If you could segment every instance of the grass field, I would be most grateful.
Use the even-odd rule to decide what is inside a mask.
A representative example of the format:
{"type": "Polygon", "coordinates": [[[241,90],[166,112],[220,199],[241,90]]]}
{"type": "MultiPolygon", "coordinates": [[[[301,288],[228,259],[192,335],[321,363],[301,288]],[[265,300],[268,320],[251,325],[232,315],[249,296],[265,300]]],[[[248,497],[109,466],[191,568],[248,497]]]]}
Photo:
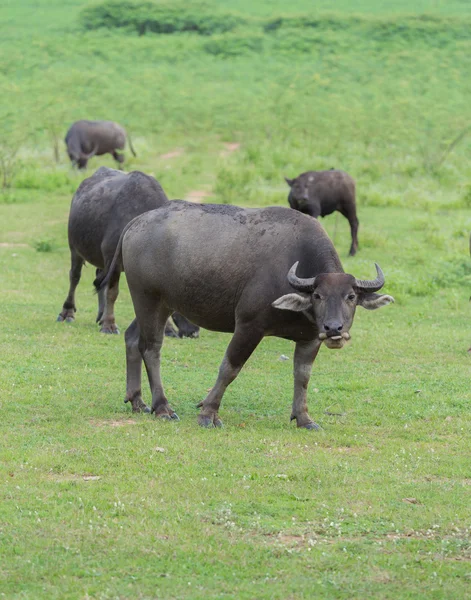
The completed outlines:
{"type": "MultiPolygon", "coordinates": [[[[138,35],[134,26],[95,28],[82,0],[6,0],[0,7],[0,191],[0,437],[0,598],[17,599],[181,599],[222,598],[261,599],[338,598],[471,599],[470,323],[471,265],[468,240],[471,229],[471,21],[468,2],[373,2],[335,2],[282,1],[212,0],[195,12],[212,16],[215,32],[138,35]],[[94,268],[85,269],[77,294],[78,312],[73,325],[54,322],[67,293],[69,261],[66,228],[71,196],[84,176],[71,170],[61,141],[68,127],[77,118],[115,119],[128,127],[138,154],[125,167],[154,174],[169,196],[252,206],[285,205],[288,189],[283,179],[310,169],[343,168],[357,180],[360,252],[347,259],[350,238],[346,219],[332,215],[323,221],[341,256],[345,270],[365,279],[373,276],[376,260],[387,275],[385,289],[397,302],[377,312],[357,311],[350,345],[338,353],[322,349],[315,363],[310,388],[310,414],[323,428],[318,432],[299,431],[290,423],[292,379],[291,342],[266,338],[223,398],[223,430],[199,430],[196,405],[213,385],[229,336],[202,330],[200,340],[166,340],[163,353],[163,383],[181,422],[165,424],[147,415],[134,416],[124,403],[124,336],[101,336],[95,324],[94,268]],[[228,32],[216,28],[233,22],[237,25],[228,32]]],[[[123,331],[134,315],[124,283],[117,306],[117,321],[123,331]]],[[[87,175],[100,165],[114,166],[110,157],[92,159],[87,175]]],[[[194,3],[186,3],[180,12],[190,15],[194,3]]]]}

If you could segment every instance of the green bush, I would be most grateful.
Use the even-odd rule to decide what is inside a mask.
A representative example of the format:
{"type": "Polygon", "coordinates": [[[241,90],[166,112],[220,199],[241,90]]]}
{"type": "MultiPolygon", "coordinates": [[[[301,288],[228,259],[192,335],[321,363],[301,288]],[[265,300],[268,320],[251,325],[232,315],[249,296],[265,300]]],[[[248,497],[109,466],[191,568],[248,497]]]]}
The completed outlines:
{"type": "Polygon", "coordinates": [[[40,190],[50,191],[59,190],[74,192],[78,185],[76,178],[70,172],[58,170],[56,171],[49,171],[38,169],[30,169],[21,171],[16,178],[14,186],[19,189],[40,190]]]}
{"type": "Polygon", "coordinates": [[[55,241],[51,239],[47,238],[43,239],[37,240],[33,242],[33,246],[36,250],[38,252],[48,253],[53,251],[56,249],[57,245],[55,241]]]}
{"type": "Polygon", "coordinates": [[[256,33],[249,33],[247,34],[230,34],[215,36],[204,44],[204,50],[210,54],[222,57],[231,57],[245,54],[251,52],[263,52],[264,36],[256,33]]]}
{"type": "Polygon", "coordinates": [[[372,41],[384,43],[398,42],[402,44],[417,44],[421,42],[436,47],[441,47],[450,43],[454,43],[458,40],[471,40],[471,22],[465,19],[436,17],[427,15],[407,16],[391,19],[354,16],[321,15],[315,16],[305,14],[301,15],[279,16],[265,22],[263,28],[266,33],[275,33],[289,29],[304,30],[308,29],[315,30],[320,33],[333,32],[347,32],[372,41]]]}
{"type": "Polygon", "coordinates": [[[219,34],[232,30],[248,21],[244,18],[235,14],[217,10],[210,6],[200,3],[191,4],[186,2],[176,2],[158,3],[148,0],[137,2],[126,0],[107,0],[105,2],[87,7],[81,12],[81,22],[85,29],[113,28],[123,28],[135,31],[140,35],[150,32],[160,34],[172,34],[182,32],[193,32],[203,35],[219,34]]]}

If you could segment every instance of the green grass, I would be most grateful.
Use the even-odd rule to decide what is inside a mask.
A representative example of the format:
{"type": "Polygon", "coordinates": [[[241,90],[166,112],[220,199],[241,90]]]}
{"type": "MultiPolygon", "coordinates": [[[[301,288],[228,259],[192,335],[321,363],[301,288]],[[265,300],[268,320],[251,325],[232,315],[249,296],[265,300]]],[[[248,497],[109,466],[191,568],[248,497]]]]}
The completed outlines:
{"type": "MultiPolygon", "coordinates": [[[[0,455],[0,597],[16,599],[232,598],[251,599],[346,598],[469,598],[471,574],[470,484],[470,326],[471,263],[469,255],[471,167],[470,39],[467,2],[381,2],[329,3],[230,0],[208,2],[218,13],[242,15],[247,23],[227,33],[159,35],[112,29],[83,30],[83,1],[8,1],[0,6],[0,163],[7,164],[9,187],[0,192],[0,394],[2,451],[0,455]],[[61,142],[69,123],[78,118],[112,118],[129,127],[138,155],[125,166],[155,174],[170,197],[186,197],[251,206],[286,205],[287,189],[283,179],[309,169],[343,168],[357,179],[360,252],[348,259],[349,235],[347,220],[334,214],[323,221],[348,271],[362,278],[374,276],[374,260],[382,266],[395,304],[377,312],[357,311],[350,345],[338,353],[322,349],[314,365],[309,397],[310,415],[323,426],[320,432],[299,431],[289,422],[292,380],[291,342],[266,338],[222,400],[223,430],[199,430],[196,406],[212,385],[230,336],[202,331],[200,340],[166,340],[163,353],[163,383],[181,422],[165,425],[146,415],[133,416],[124,402],[124,336],[100,336],[95,322],[94,268],[85,269],[77,294],[78,311],[73,325],[54,322],[67,293],[69,261],[66,228],[71,195],[85,176],[71,170],[61,142]],[[58,144],[60,163],[54,162],[54,144],[58,144]]],[[[122,332],[133,317],[132,303],[123,280],[116,316],[122,332]]],[[[92,158],[88,175],[101,164],[113,166],[111,157],[92,158]]]]}

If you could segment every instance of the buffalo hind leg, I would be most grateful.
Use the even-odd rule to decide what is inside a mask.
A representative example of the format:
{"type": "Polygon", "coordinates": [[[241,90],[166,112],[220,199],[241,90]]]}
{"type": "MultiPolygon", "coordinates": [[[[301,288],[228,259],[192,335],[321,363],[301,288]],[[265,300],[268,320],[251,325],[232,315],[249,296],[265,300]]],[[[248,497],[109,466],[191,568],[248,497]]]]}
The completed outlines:
{"type": "MultiPolygon", "coordinates": [[[[105,303],[105,290],[101,288],[97,288],[98,304],[98,311],[96,321],[96,323],[101,323],[104,311],[105,303]]],[[[98,268],[96,270],[96,280],[102,279],[103,270],[98,268]]]]}
{"type": "Polygon", "coordinates": [[[207,427],[222,427],[222,422],[218,415],[220,404],[225,391],[232,381],[236,378],[243,366],[255,349],[263,337],[263,332],[251,324],[247,324],[242,327],[237,325],[234,334],[229,344],[222,362],[220,366],[218,376],[215,384],[205,399],[197,405],[202,409],[198,417],[198,422],[200,426],[207,427]]]}
{"type": "Polygon", "coordinates": [[[318,339],[308,342],[297,342],[294,355],[294,393],[291,417],[292,420],[296,419],[297,427],[309,429],[319,429],[319,426],[309,417],[307,406],[307,390],[311,374],[313,363],[316,357],[322,342],[318,339]]]}
{"type": "Polygon", "coordinates": [[[352,240],[350,249],[349,254],[350,256],[354,256],[358,249],[358,237],[359,221],[356,214],[355,209],[342,212],[349,222],[350,227],[351,231],[351,236],[352,240]]]}
{"type": "Polygon", "coordinates": [[[75,291],[81,277],[81,273],[84,261],[77,253],[74,249],[71,248],[71,268],[69,272],[69,282],[70,282],[68,295],[63,305],[62,310],[57,317],[57,321],[62,322],[62,321],[71,322],[75,320],[76,305],[75,304],[75,291]]]}
{"type": "Polygon", "coordinates": [[[160,361],[161,349],[163,342],[166,323],[171,311],[166,307],[159,305],[158,301],[147,304],[135,304],[136,314],[139,321],[139,350],[145,365],[152,394],[152,406],[151,411],[156,417],[179,420],[175,412],[170,406],[164,392],[161,380],[160,367],[160,361]],[[143,318],[139,318],[142,313],[143,318]]]}
{"type": "Polygon", "coordinates": [[[128,328],[125,333],[126,357],[126,394],[125,403],[130,402],[132,407],[132,412],[142,412],[151,413],[150,409],[142,400],[141,382],[142,366],[142,357],[139,348],[139,339],[140,333],[138,324],[135,318],[128,328]]]}
{"type": "Polygon", "coordinates": [[[118,334],[119,330],[115,322],[114,307],[116,301],[119,293],[119,284],[120,272],[116,270],[112,275],[108,284],[103,291],[104,295],[104,306],[102,318],[99,322],[101,326],[100,332],[108,334],[118,334]]]}

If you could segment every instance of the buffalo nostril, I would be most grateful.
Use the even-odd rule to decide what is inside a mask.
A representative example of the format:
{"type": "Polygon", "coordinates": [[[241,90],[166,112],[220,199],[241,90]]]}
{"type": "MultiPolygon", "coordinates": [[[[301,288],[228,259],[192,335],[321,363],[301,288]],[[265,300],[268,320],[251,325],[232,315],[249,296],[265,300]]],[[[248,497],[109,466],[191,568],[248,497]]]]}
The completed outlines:
{"type": "Polygon", "coordinates": [[[339,332],[343,329],[343,325],[342,323],[334,322],[328,322],[330,323],[326,323],[322,326],[324,327],[324,331],[329,332],[339,332]]]}

